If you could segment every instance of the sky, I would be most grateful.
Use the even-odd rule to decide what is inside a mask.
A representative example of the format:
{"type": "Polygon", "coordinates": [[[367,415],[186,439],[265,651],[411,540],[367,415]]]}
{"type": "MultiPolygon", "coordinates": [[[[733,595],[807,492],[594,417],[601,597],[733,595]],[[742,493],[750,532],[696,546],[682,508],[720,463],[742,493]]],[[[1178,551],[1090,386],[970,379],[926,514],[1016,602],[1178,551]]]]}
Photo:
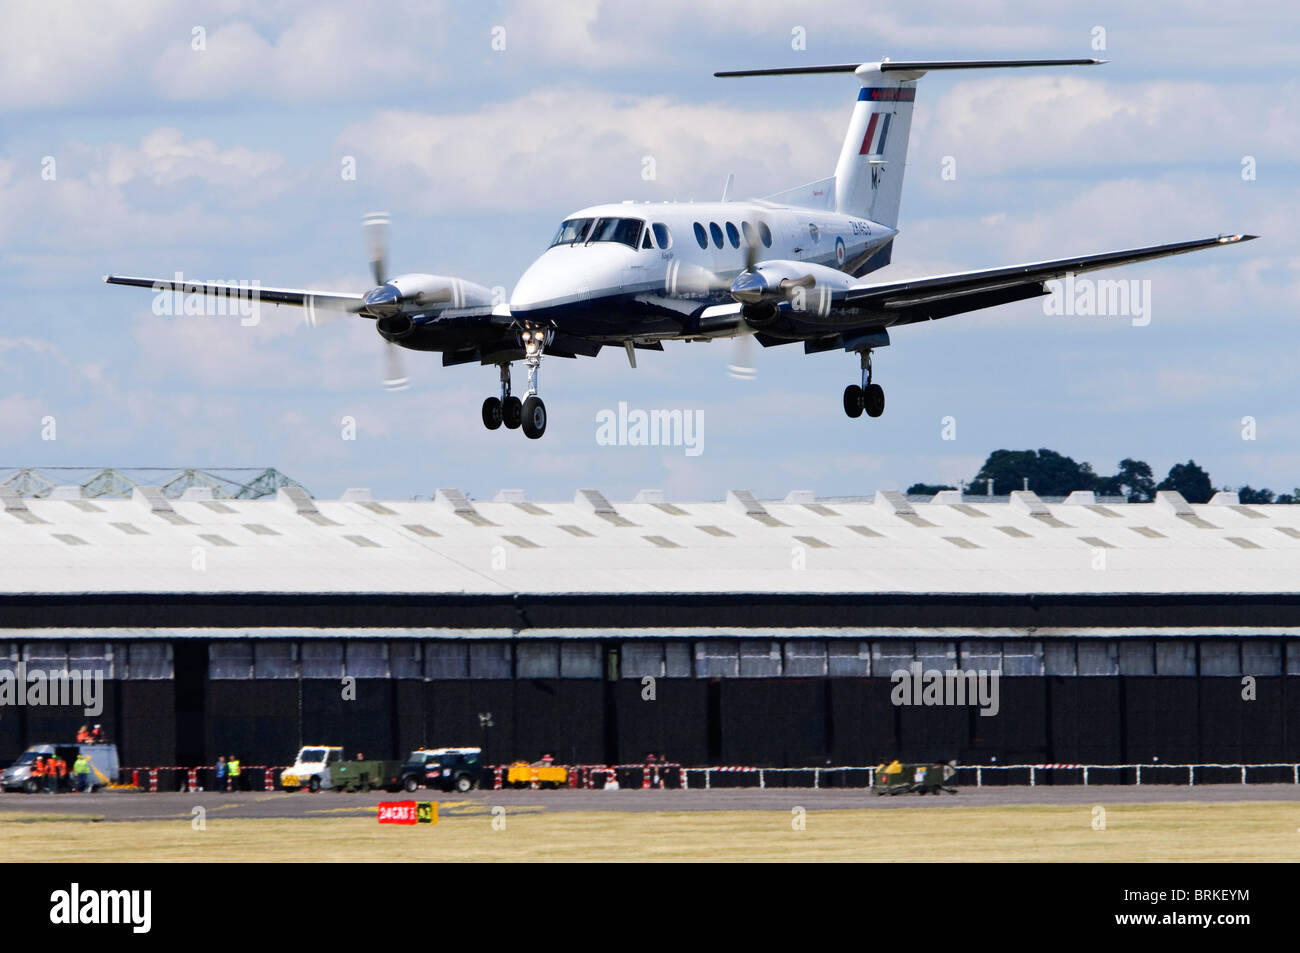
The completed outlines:
{"type": "Polygon", "coordinates": [[[1053,448],[1110,474],[1124,456],[1147,460],[1161,477],[1173,463],[1195,458],[1219,486],[1300,486],[1299,247],[1293,224],[1300,194],[1300,9],[1293,4],[917,2],[895,7],[779,0],[536,3],[89,0],[56,4],[0,0],[0,440],[0,466],[276,467],[324,498],[366,486],[379,498],[427,497],[446,486],[486,500],[505,487],[555,501],[591,486],[616,501],[655,487],[672,499],[718,499],[734,488],[777,499],[798,488],[833,497],[971,478],[992,449],[1053,448]],[[892,59],[1090,57],[1110,60],[1097,67],[928,74],[918,88],[893,264],[870,279],[888,280],[1233,233],[1259,234],[1260,240],[1103,274],[1149,283],[1150,317],[1050,315],[1037,300],[898,329],[875,355],[875,379],[888,393],[884,417],[847,419],[840,392],[859,378],[855,354],[757,347],[755,380],[729,378],[730,343],[668,343],[663,353],[639,352],[635,371],[617,348],[590,359],[544,361],[540,380],[550,419],[542,440],[482,428],[479,405],[497,390],[497,370],[407,352],[410,389],[384,392],[382,340],[363,318],[310,327],[296,308],[266,308],[253,328],[229,316],[156,316],[150,291],[103,285],[104,274],[259,281],[262,285],[364,292],[371,286],[361,217],[378,209],[392,214],[390,270],[454,275],[508,291],[569,211],[608,200],[717,200],[730,173],[738,196],[761,196],[832,174],[858,86],[852,75],[715,80],[713,70],[868,61],[892,59]],[[620,407],[685,411],[702,419],[699,447],[606,445],[597,420],[620,407]]]}

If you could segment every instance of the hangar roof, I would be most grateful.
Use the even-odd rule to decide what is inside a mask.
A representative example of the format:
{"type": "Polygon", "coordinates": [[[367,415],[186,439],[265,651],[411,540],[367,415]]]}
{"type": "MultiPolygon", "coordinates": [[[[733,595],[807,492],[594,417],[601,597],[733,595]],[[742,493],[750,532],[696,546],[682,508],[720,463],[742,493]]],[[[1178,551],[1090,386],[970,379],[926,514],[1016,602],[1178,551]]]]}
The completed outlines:
{"type": "Polygon", "coordinates": [[[780,502],[760,502],[746,491],[731,491],[722,502],[667,502],[657,491],[643,491],[634,501],[612,503],[596,490],[580,490],[569,501],[527,501],[521,491],[503,491],[490,501],[471,501],[457,490],[439,490],[432,501],[373,501],[367,491],[350,490],[339,500],[315,500],[299,487],[282,488],[274,500],[218,500],[199,487],[172,501],[154,487],[136,487],[132,499],[82,499],[74,488],[43,499],[24,499],[0,486],[0,593],[460,593],[490,595],[518,593],[1290,593],[1300,581],[1300,505],[1239,506],[1235,494],[1219,493],[1210,504],[1189,505],[1177,493],[1163,493],[1151,504],[1097,503],[1090,493],[1074,493],[1062,503],[1047,504],[1030,492],[1015,492],[1005,501],[983,502],[950,490],[922,504],[885,490],[868,499],[818,502],[810,491],[795,491],[780,502]]]}

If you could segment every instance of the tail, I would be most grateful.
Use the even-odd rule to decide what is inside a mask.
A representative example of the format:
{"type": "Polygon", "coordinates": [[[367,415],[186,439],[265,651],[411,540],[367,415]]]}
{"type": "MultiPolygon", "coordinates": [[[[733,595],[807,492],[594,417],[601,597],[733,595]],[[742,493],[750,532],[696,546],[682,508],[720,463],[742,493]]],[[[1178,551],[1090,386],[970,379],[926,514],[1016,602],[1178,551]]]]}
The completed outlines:
{"type": "MultiPolygon", "coordinates": [[[[859,79],[861,86],[833,178],[813,185],[833,185],[834,211],[864,218],[890,228],[897,228],[916,83],[925,73],[935,70],[1099,64],[1106,61],[1091,59],[1056,59],[1048,60],[879,62],[875,63],[717,72],[714,76],[725,77],[853,72],[859,79]]],[[[794,190],[779,197],[793,199],[800,190],[794,190]]]]}

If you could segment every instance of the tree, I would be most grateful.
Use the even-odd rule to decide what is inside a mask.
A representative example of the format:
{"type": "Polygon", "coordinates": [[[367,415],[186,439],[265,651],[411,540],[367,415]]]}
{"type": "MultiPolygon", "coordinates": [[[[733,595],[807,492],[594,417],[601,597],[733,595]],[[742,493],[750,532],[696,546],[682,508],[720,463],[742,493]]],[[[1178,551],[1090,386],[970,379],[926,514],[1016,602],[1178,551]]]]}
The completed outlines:
{"type": "Polygon", "coordinates": [[[1274,502],[1278,504],[1295,504],[1300,503],[1300,488],[1295,488],[1292,493],[1284,493],[1278,495],[1274,502]]]}
{"type": "Polygon", "coordinates": [[[1237,489],[1240,504],[1262,504],[1266,505],[1275,502],[1275,494],[1270,490],[1266,488],[1258,490],[1253,489],[1248,484],[1237,489]]]}
{"type": "Polygon", "coordinates": [[[1088,463],[1079,463],[1068,457],[1046,448],[1038,450],[1011,451],[1003,449],[992,452],[971,482],[978,489],[986,488],[988,479],[993,479],[993,493],[1000,496],[1023,488],[1027,477],[1030,490],[1044,496],[1064,496],[1075,490],[1093,490],[1099,480],[1088,463]]]}
{"type": "Polygon", "coordinates": [[[1099,494],[1115,496],[1124,496],[1130,503],[1150,502],[1154,497],[1156,487],[1151,467],[1147,463],[1129,458],[1124,458],[1119,465],[1119,470],[1114,476],[1099,479],[1096,489],[1099,494]]]}
{"type": "Polygon", "coordinates": [[[941,491],[954,490],[955,487],[944,485],[934,485],[923,483],[915,483],[906,490],[906,495],[928,495],[932,496],[941,491]]]}
{"type": "Polygon", "coordinates": [[[1209,474],[1189,459],[1186,464],[1175,464],[1170,470],[1166,478],[1155,489],[1166,491],[1172,490],[1178,492],[1190,503],[1205,503],[1209,501],[1214,491],[1209,474]]]}

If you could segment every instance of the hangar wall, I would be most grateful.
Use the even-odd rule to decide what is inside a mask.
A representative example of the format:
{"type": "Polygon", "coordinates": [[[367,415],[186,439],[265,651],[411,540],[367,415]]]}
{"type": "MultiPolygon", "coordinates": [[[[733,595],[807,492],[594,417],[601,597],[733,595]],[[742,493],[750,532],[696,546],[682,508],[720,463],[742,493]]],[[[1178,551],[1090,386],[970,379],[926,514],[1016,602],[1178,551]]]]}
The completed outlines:
{"type": "MultiPolygon", "coordinates": [[[[510,641],[213,639],[168,643],[0,643],[0,654],[37,663],[99,666],[105,677],[104,712],[98,719],[120,745],[124,765],[210,764],[218,754],[237,754],[245,764],[285,764],[300,743],[336,743],[372,757],[398,757],[417,745],[485,744],[491,760],[535,759],[545,752],[570,763],[634,763],[649,754],[691,765],[807,766],[957,758],[961,763],[1300,763],[1300,639],[991,639],[771,640],[540,640],[524,637],[510,641]],[[972,708],[894,706],[888,673],[915,660],[928,667],[1001,669],[999,715],[985,718],[972,708]],[[1254,700],[1243,700],[1242,675],[1255,676],[1254,700]],[[646,700],[645,675],[654,677],[654,700],[646,700]],[[491,712],[493,727],[484,731],[478,715],[491,712]]],[[[0,708],[0,760],[9,761],[28,743],[70,737],[86,718],[77,710],[46,708],[0,708]]]]}

